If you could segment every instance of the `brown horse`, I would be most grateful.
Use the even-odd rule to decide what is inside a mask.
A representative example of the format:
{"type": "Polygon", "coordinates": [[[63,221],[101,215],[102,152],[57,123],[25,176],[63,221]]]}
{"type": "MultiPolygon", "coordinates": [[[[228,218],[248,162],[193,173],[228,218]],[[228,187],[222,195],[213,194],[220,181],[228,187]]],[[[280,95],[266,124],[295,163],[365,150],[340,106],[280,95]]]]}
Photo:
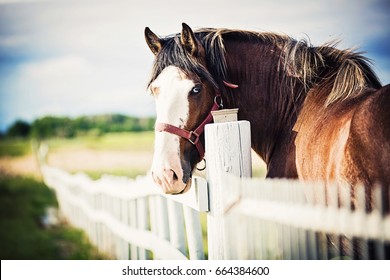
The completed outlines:
{"type": "Polygon", "coordinates": [[[202,160],[204,143],[203,128],[210,120],[210,110],[218,109],[221,102],[225,108],[239,108],[239,119],[250,120],[252,132],[252,148],[267,164],[267,177],[297,178],[307,181],[322,181],[326,184],[337,183],[354,185],[361,183],[369,187],[377,183],[386,186],[390,186],[390,85],[383,87],[370,67],[368,59],[350,50],[338,50],[333,43],[315,47],[304,41],[297,41],[284,35],[223,29],[201,29],[193,32],[190,27],[183,23],[182,33],[162,38],[151,32],[149,28],[145,29],[146,42],[156,57],[148,90],[155,96],[157,112],[155,152],[152,169],[153,179],[167,193],[177,194],[188,190],[195,165],[202,160]]]}

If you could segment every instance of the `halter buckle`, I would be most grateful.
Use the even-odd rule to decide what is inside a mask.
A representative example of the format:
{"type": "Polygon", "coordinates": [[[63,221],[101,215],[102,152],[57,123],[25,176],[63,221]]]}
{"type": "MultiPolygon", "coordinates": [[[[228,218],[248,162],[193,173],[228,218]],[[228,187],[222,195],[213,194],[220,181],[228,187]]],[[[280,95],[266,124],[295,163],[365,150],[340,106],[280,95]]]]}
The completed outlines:
{"type": "Polygon", "coordinates": [[[188,140],[191,144],[196,145],[198,143],[199,139],[199,134],[198,134],[194,131],[190,131],[190,133],[188,139],[188,140]],[[195,137],[195,138],[193,141],[192,139],[194,135],[195,137]]]}

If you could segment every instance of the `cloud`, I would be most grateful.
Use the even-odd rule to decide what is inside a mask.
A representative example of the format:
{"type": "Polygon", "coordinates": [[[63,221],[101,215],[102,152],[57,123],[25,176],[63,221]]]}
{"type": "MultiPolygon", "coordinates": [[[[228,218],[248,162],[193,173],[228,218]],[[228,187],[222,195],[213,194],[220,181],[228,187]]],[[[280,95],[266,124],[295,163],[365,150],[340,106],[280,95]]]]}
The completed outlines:
{"type": "Polygon", "coordinates": [[[124,69],[122,75],[118,74],[117,70],[94,63],[77,54],[63,56],[36,62],[26,63],[21,66],[13,88],[5,94],[2,94],[2,103],[7,104],[2,110],[2,114],[12,114],[16,111],[19,117],[29,120],[48,114],[75,116],[88,114],[111,113],[116,112],[135,115],[150,115],[154,113],[154,106],[152,98],[146,94],[144,85],[134,84],[125,77],[133,74],[128,69],[124,69]]]}
{"type": "Polygon", "coordinates": [[[73,91],[81,86],[83,88],[87,82],[86,77],[91,70],[92,70],[86,59],[77,55],[67,55],[67,56],[55,58],[53,59],[37,62],[27,64],[22,68],[21,75],[30,84],[35,84],[41,92],[49,91],[53,93],[50,94],[59,95],[68,91],[73,91]]]}
{"type": "Polygon", "coordinates": [[[23,3],[27,3],[38,2],[37,0],[0,0],[0,4],[8,4],[23,3]]]}
{"type": "Polygon", "coordinates": [[[152,65],[153,57],[146,45],[143,36],[143,28],[148,25],[156,34],[165,35],[179,32],[183,21],[194,27],[221,27],[282,32],[299,39],[308,36],[315,46],[333,39],[342,39],[341,48],[360,46],[367,47],[367,56],[376,58],[382,81],[388,83],[389,53],[375,46],[375,42],[380,42],[388,32],[389,14],[388,5],[384,7],[384,2],[359,0],[297,1],[269,1],[249,0],[245,1],[207,0],[198,0],[198,4],[190,7],[177,0],[155,1],[129,1],[125,0],[109,1],[102,0],[90,1],[75,0],[61,1],[34,1],[0,0],[0,99],[1,113],[0,128],[19,117],[31,119],[46,113],[56,113],[71,115],[107,112],[119,112],[131,114],[154,114],[153,101],[144,91],[152,65]],[[375,53],[381,51],[380,56],[375,53]]]}
{"type": "Polygon", "coordinates": [[[57,103],[63,107],[63,110],[69,110],[80,102],[85,102],[92,98],[102,80],[98,72],[89,61],[83,57],[75,54],[65,56],[26,64],[21,67],[19,79],[25,90],[44,103],[57,103]]]}

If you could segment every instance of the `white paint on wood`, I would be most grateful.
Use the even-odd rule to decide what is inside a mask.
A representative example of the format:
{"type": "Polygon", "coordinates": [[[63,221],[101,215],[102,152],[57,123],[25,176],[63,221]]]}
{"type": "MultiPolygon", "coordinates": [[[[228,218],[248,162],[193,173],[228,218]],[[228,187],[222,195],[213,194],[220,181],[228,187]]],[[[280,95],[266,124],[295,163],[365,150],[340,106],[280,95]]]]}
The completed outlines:
{"type": "MultiPolygon", "coordinates": [[[[137,207],[136,200],[131,200],[133,201],[129,201],[129,217],[130,215],[129,226],[132,228],[137,228],[137,207]]],[[[130,247],[130,258],[134,260],[139,259],[138,252],[138,247],[134,245],[131,244],[130,247]]]]}
{"type": "Polygon", "coordinates": [[[183,205],[187,206],[196,210],[200,212],[205,212],[209,210],[208,191],[207,185],[207,181],[203,178],[197,177],[192,177],[192,185],[189,191],[183,194],[177,195],[171,195],[161,194],[170,200],[175,201],[183,205]]]}
{"type": "Polygon", "coordinates": [[[190,259],[203,260],[205,257],[204,252],[202,232],[199,214],[200,213],[189,207],[185,206],[183,208],[184,212],[185,222],[187,235],[189,254],[190,259]]]}
{"type": "MultiPolygon", "coordinates": [[[[143,259],[148,257],[145,249],[152,251],[155,258],[162,259],[181,259],[186,258],[186,240],[184,232],[189,234],[188,240],[194,240],[193,236],[201,236],[201,228],[194,226],[194,222],[188,222],[186,231],[184,227],[183,203],[195,212],[208,210],[207,191],[206,180],[194,178],[193,190],[184,195],[167,196],[162,194],[159,188],[155,187],[150,178],[140,178],[136,181],[109,176],[104,176],[101,180],[93,181],[82,174],[72,175],[54,168],[44,167],[45,180],[48,185],[55,189],[59,197],[59,201],[63,201],[61,208],[66,213],[73,224],[83,228],[82,217],[77,213],[85,213],[85,219],[91,220],[95,226],[96,244],[101,251],[114,255],[118,258],[128,258],[128,249],[119,250],[117,247],[124,243],[130,245],[131,258],[143,259]],[[199,233],[188,232],[197,229],[199,233]],[[151,231],[147,230],[150,222],[151,231]],[[170,208],[166,205],[176,205],[170,208]],[[150,239],[149,244],[145,239],[150,239]],[[93,203],[89,203],[90,199],[93,203]]],[[[192,258],[204,258],[204,254],[198,253],[193,254],[194,249],[190,249],[192,258]]],[[[193,244],[202,243],[197,241],[188,246],[193,248],[193,244]]]]}
{"type": "MultiPolygon", "coordinates": [[[[137,200],[137,228],[140,230],[148,230],[148,202],[146,198],[140,198],[138,199],[137,200]]],[[[148,258],[147,252],[146,251],[143,247],[139,247],[138,250],[138,255],[140,260],[144,260],[148,258]]]]}
{"type": "Polygon", "coordinates": [[[209,259],[225,259],[228,254],[225,248],[227,238],[225,230],[224,215],[226,200],[237,200],[237,194],[233,194],[233,197],[227,197],[228,193],[225,189],[224,177],[228,174],[233,174],[239,177],[251,177],[251,156],[250,123],[247,121],[237,121],[239,122],[216,123],[206,125],[205,132],[206,159],[207,165],[207,175],[209,186],[209,200],[213,203],[210,203],[210,211],[207,218],[209,252],[209,259]]]}
{"type": "Polygon", "coordinates": [[[170,200],[167,201],[168,211],[168,215],[170,239],[170,243],[181,252],[185,255],[186,253],[186,241],[184,229],[185,229],[184,223],[183,206],[177,202],[170,200]]]}
{"type": "Polygon", "coordinates": [[[65,198],[68,203],[73,206],[69,208],[65,208],[66,211],[70,211],[70,215],[72,215],[72,210],[77,208],[91,220],[101,225],[101,229],[99,234],[104,238],[101,241],[99,247],[103,249],[106,252],[110,252],[111,245],[110,238],[108,233],[109,231],[125,240],[125,241],[134,245],[139,246],[152,251],[157,255],[166,259],[186,259],[186,256],[171,246],[169,242],[163,238],[161,238],[151,232],[130,227],[126,224],[112,217],[108,212],[103,209],[101,210],[97,210],[93,209],[81,199],[71,193],[64,187],[58,185],[54,187],[60,191],[63,198],[65,198]]]}

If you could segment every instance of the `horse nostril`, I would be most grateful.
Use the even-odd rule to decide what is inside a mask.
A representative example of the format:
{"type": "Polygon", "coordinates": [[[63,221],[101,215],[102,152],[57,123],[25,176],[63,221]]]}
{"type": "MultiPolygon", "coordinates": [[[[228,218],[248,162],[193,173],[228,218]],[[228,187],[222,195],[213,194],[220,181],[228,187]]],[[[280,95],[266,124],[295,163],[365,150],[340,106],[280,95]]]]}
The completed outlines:
{"type": "Polygon", "coordinates": [[[173,180],[176,181],[178,180],[178,177],[174,170],[171,169],[171,170],[173,173],[173,180]]]}

